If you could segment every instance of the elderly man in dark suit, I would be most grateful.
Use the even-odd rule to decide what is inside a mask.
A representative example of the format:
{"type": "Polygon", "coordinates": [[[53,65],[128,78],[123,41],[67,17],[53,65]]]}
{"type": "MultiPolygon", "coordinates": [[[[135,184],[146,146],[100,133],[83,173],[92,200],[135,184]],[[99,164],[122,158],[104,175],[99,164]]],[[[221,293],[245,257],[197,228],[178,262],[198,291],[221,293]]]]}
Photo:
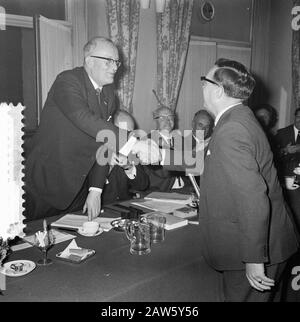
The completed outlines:
{"type": "Polygon", "coordinates": [[[215,270],[221,274],[224,288],[225,301],[266,301],[271,299],[274,294],[275,285],[279,283],[281,274],[289,257],[297,251],[298,245],[297,236],[283,199],[282,192],[273,163],[273,157],[266,136],[251,110],[242,103],[249,98],[255,85],[254,79],[244,66],[238,62],[220,58],[209,71],[206,77],[202,77],[205,108],[215,116],[215,127],[208,148],[201,184],[200,211],[200,227],[203,240],[203,253],[207,261],[215,270]]]}
{"type": "MultiPolygon", "coordinates": [[[[81,209],[86,199],[86,184],[89,173],[96,160],[96,153],[99,147],[103,142],[96,142],[96,137],[104,131],[114,134],[115,142],[110,141],[112,148],[118,149],[118,138],[124,136],[127,140],[127,131],[118,129],[111,121],[116,109],[114,89],[113,85],[115,73],[120,65],[119,54],[117,48],[111,40],[101,37],[95,37],[84,46],[84,66],[65,71],[58,75],[50,90],[42,112],[40,125],[33,139],[31,149],[27,158],[25,170],[26,194],[25,215],[28,220],[50,216],[62,213],[81,209]]],[[[136,147],[135,153],[139,152],[137,146],[143,150],[143,157],[147,159],[149,155],[148,142],[140,141],[136,147]]],[[[152,157],[158,154],[158,147],[152,144],[152,157]]],[[[95,191],[95,197],[101,202],[99,194],[95,191]]]]}

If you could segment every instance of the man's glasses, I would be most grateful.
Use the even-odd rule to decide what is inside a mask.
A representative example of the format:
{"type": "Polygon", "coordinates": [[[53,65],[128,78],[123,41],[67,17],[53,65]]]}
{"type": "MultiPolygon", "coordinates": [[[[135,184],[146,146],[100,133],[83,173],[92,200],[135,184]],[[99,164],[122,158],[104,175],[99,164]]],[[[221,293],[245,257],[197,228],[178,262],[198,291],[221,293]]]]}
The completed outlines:
{"type": "Polygon", "coordinates": [[[201,81],[205,81],[215,85],[219,86],[221,85],[216,82],[212,80],[205,77],[206,76],[202,76],[200,77],[201,81]]]}
{"type": "Polygon", "coordinates": [[[96,58],[102,59],[107,61],[106,64],[107,67],[109,67],[113,66],[114,63],[117,67],[118,69],[121,65],[121,61],[119,60],[115,60],[111,58],[103,57],[101,56],[91,55],[91,57],[96,58]]]}
{"type": "Polygon", "coordinates": [[[174,119],[174,115],[162,115],[154,117],[154,119],[161,119],[165,120],[168,119],[169,120],[173,120],[174,119]]]}

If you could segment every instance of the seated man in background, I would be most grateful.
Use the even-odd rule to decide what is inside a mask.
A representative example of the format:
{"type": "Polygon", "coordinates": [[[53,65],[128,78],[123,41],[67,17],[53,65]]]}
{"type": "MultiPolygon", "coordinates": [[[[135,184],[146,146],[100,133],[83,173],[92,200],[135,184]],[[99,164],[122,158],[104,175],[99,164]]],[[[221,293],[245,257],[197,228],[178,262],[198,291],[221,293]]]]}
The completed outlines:
{"type": "Polygon", "coordinates": [[[197,111],[194,116],[192,122],[192,145],[193,149],[197,150],[202,148],[201,139],[197,136],[196,131],[205,131],[203,132],[204,144],[204,148],[208,148],[207,147],[211,137],[214,125],[214,119],[211,115],[210,113],[203,109],[202,109],[198,111],[197,111]]]}
{"type": "MultiPolygon", "coordinates": [[[[149,178],[149,190],[153,191],[172,192],[170,191],[184,192],[189,193],[193,189],[188,178],[183,175],[179,172],[174,172],[166,170],[162,166],[158,165],[149,165],[144,167],[145,171],[149,178]]],[[[156,123],[156,130],[151,131],[151,138],[158,144],[160,148],[173,150],[174,148],[175,141],[178,142],[181,138],[181,134],[174,129],[175,123],[175,115],[173,111],[169,108],[165,106],[161,106],[153,112],[153,118],[156,123]]]]}
{"type": "Polygon", "coordinates": [[[274,136],[273,129],[276,124],[277,120],[277,113],[276,109],[272,106],[268,104],[259,104],[253,108],[253,111],[257,119],[261,125],[268,139],[273,153],[275,153],[276,149],[276,145],[274,140],[274,136]]]}
{"type": "MultiPolygon", "coordinates": [[[[88,212],[89,217],[94,218],[98,216],[102,206],[118,201],[131,199],[133,195],[129,190],[137,190],[142,191],[147,189],[149,181],[147,176],[143,169],[142,165],[129,164],[127,158],[121,155],[113,154],[113,160],[110,165],[101,166],[96,161],[88,177],[88,194],[83,209],[83,213],[88,212]]],[[[133,131],[135,127],[135,122],[132,116],[127,112],[119,109],[114,116],[114,124],[121,129],[129,131],[133,131]]]]}
{"type": "Polygon", "coordinates": [[[296,108],[294,116],[294,123],[284,128],[278,130],[277,134],[275,137],[275,141],[277,145],[277,153],[278,173],[283,186],[285,189],[283,190],[286,199],[294,215],[295,220],[299,231],[300,231],[300,187],[295,184],[295,188],[290,188],[285,186],[284,177],[287,176],[295,176],[296,182],[300,185],[300,176],[294,173],[294,169],[299,166],[300,162],[300,108],[296,108]]]}
{"type": "Polygon", "coordinates": [[[278,155],[277,156],[280,166],[280,173],[283,175],[293,175],[293,171],[296,166],[300,163],[300,108],[295,110],[294,119],[294,123],[284,128],[279,129],[275,137],[275,141],[277,146],[278,155]]]}

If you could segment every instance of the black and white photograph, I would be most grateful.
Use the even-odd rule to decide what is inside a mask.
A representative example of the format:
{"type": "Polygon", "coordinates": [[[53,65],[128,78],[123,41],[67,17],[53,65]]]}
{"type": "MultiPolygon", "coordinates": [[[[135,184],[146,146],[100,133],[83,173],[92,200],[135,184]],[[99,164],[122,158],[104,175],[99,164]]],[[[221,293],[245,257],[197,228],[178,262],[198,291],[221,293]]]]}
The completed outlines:
{"type": "MultiPolygon", "coordinates": [[[[223,312],[207,304],[233,302],[300,302],[300,0],[0,0],[0,302],[70,302],[79,304],[77,312],[81,317],[80,303],[94,303],[84,317],[91,319],[188,318],[200,319],[206,309],[213,317],[223,312]]],[[[76,306],[72,305],[69,317],[76,317],[76,306]]]]}

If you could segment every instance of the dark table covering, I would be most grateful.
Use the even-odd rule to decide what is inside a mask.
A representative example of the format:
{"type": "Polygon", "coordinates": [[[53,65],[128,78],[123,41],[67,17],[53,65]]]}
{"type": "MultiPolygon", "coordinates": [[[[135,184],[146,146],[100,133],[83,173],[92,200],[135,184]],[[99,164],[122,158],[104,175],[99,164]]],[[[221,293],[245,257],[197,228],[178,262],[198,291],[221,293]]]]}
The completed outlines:
{"type": "MultiPolygon", "coordinates": [[[[124,233],[113,230],[101,234],[95,237],[84,237],[74,232],[78,246],[93,249],[97,252],[94,256],[79,264],[65,262],[55,258],[55,254],[61,251],[69,244],[70,240],[53,246],[49,251],[48,256],[55,262],[48,266],[38,266],[30,273],[24,276],[16,277],[6,277],[6,289],[0,301],[87,301],[154,302],[174,301],[191,302],[209,302],[222,301],[221,285],[217,275],[205,262],[201,254],[201,245],[199,239],[199,225],[190,225],[167,232],[164,243],[152,245],[150,254],[141,256],[129,254],[129,242],[124,233]]],[[[36,261],[43,255],[36,247],[26,249],[14,252],[8,257],[7,261],[22,259],[36,261]]],[[[27,229],[28,233],[32,233],[42,228],[42,221],[28,223],[27,229]]],[[[59,217],[53,217],[52,221],[59,217]]]]}

